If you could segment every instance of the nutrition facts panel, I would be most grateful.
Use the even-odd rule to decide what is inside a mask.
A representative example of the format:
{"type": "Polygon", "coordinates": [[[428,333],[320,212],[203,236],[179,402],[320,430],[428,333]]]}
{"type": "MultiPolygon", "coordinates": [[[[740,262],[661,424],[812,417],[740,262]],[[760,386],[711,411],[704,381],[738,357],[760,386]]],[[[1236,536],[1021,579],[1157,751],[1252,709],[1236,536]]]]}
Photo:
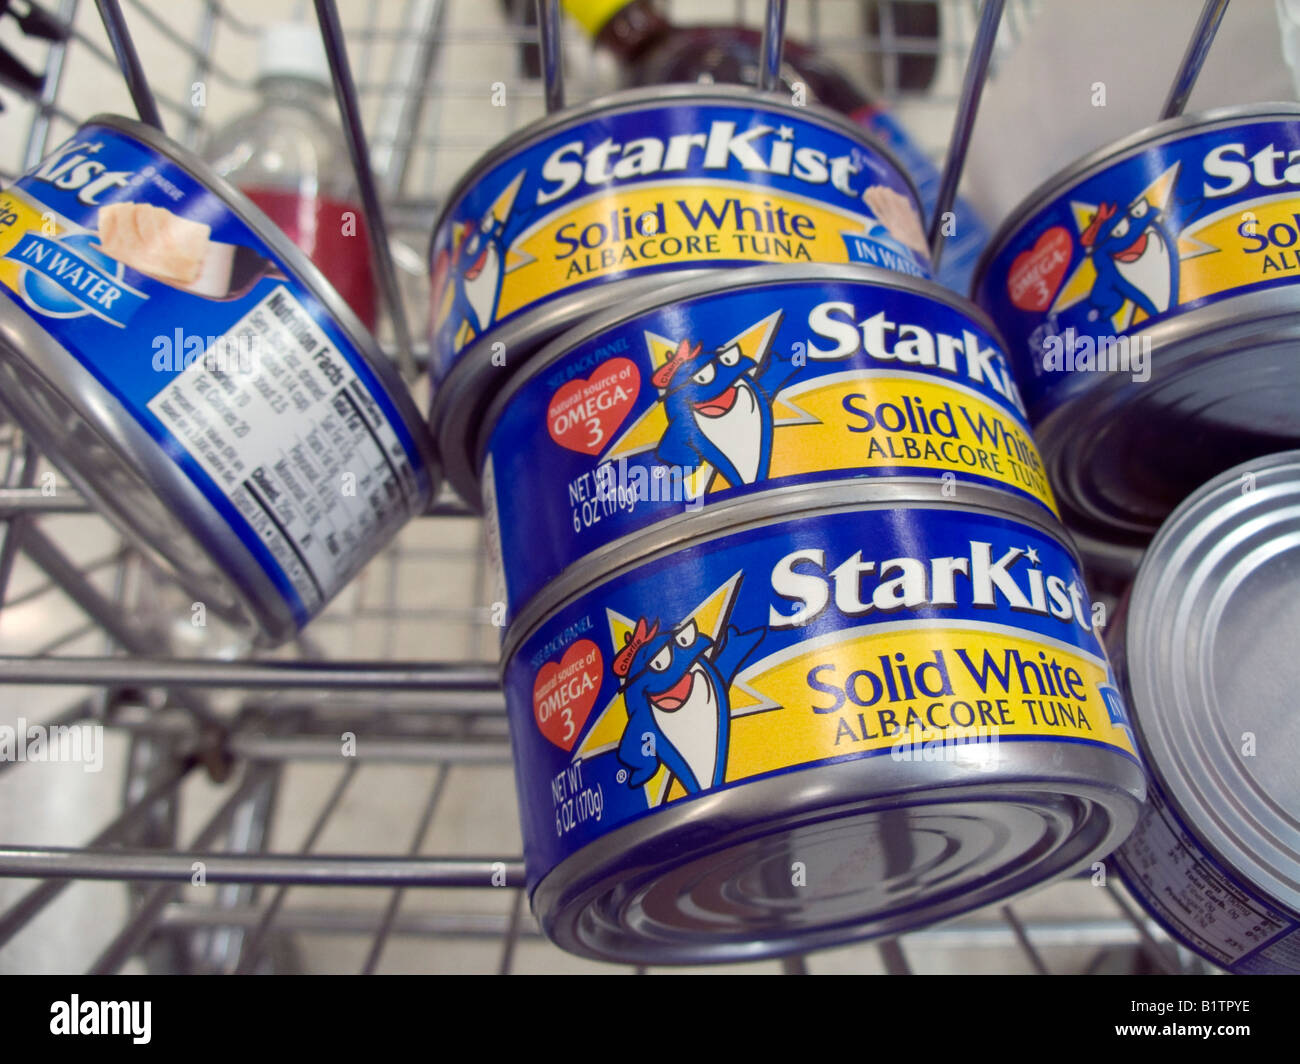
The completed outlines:
{"type": "Polygon", "coordinates": [[[1286,916],[1262,904],[1229,878],[1174,818],[1158,788],[1151,786],[1148,807],[1138,828],[1126,844],[1124,867],[1129,886],[1165,917],[1190,943],[1227,967],[1294,926],[1286,916]]]}
{"type": "Polygon", "coordinates": [[[292,294],[278,285],[223,336],[212,339],[205,352],[160,391],[147,405],[237,508],[278,563],[309,611],[331,596],[362,558],[360,549],[378,528],[404,518],[413,504],[415,481],[406,453],[386,417],[345,360],[292,294]]]}

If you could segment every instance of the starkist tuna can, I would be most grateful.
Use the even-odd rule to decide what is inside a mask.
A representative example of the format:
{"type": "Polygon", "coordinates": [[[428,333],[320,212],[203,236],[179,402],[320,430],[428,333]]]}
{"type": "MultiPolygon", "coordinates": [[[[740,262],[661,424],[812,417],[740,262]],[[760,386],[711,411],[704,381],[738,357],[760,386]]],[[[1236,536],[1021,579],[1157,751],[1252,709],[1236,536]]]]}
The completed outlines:
{"type": "Polygon", "coordinates": [[[1144,793],[1143,773],[1075,562],[1036,503],[1014,518],[982,507],[994,489],[964,488],[962,506],[944,502],[938,489],[884,501],[890,486],[856,483],[753,498],[721,528],[712,512],[642,545],[647,551],[612,571],[569,572],[519,618],[505,649],[503,669],[533,908],[546,934],[567,950],[603,959],[648,963],[749,959],[904,931],[981,906],[1080,868],[1121,842],[1135,823],[1144,793]]]}
{"type": "Polygon", "coordinates": [[[895,158],[860,127],[821,107],[794,107],[785,99],[734,86],[679,85],[627,91],[557,113],[521,131],[487,154],[455,187],[434,230],[431,247],[430,370],[436,389],[431,415],[440,444],[473,432],[479,402],[550,337],[601,309],[663,287],[666,276],[757,263],[866,263],[921,277],[931,275],[921,210],[912,182],[895,158]]]}
{"type": "MultiPolygon", "coordinates": [[[[849,478],[935,478],[953,498],[968,484],[992,485],[1055,516],[1051,492],[1004,355],[993,328],[974,306],[936,285],[879,269],[849,266],[765,266],[688,280],[599,316],[557,339],[515,376],[484,417],[479,459],[485,506],[510,615],[567,567],[623,551],[619,541],[657,523],[773,488],[849,478]]],[[[447,463],[452,482],[463,485],[467,470],[447,463]]],[[[460,491],[472,499],[473,482],[460,491]]]]}
{"type": "Polygon", "coordinates": [[[1130,597],[1126,619],[1107,634],[1123,651],[1115,656],[1150,772],[1150,802],[1132,835],[1115,856],[1128,887],[1152,916],[1179,941],[1221,967],[1239,974],[1300,974],[1300,718],[1295,706],[1300,680],[1300,451],[1258,459],[1226,472],[1190,496],[1167,520],[1146,554],[1130,597]]]}
{"type": "Polygon", "coordinates": [[[995,236],[976,273],[974,293],[1003,333],[1066,523],[1107,539],[1147,540],[1180,499],[1217,473],[1248,458],[1285,449],[1300,440],[1300,285],[1300,107],[1291,102],[1230,109],[1161,123],[1083,159],[1030,196],[995,236]]]}
{"type": "Polygon", "coordinates": [[[371,336],[309,261],[259,211],[191,154],[143,124],[114,116],[97,116],[0,196],[0,403],[94,503],[172,569],[197,600],[272,645],[294,634],[412,516],[424,510],[435,486],[431,439],[408,393],[371,336]]]}

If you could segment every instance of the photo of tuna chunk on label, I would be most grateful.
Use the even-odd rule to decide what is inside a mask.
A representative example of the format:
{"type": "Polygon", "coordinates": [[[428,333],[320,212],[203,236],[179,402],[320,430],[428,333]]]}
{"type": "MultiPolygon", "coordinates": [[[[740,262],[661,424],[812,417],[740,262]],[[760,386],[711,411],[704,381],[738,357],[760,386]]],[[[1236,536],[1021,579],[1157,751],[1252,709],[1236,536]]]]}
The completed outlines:
{"type": "Polygon", "coordinates": [[[98,214],[100,245],[104,252],[135,270],[162,280],[191,286],[200,279],[211,246],[209,225],[179,216],[165,208],[141,203],[117,203],[103,206],[98,214]]]}

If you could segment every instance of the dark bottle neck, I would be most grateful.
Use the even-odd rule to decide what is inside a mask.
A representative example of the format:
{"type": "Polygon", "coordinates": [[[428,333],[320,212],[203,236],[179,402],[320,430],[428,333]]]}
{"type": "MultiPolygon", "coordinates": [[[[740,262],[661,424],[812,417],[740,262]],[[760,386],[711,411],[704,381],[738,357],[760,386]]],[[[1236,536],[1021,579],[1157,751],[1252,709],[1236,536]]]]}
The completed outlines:
{"type": "Polygon", "coordinates": [[[673,30],[673,26],[656,7],[654,0],[631,0],[610,19],[596,36],[596,43],[625,61],[633,62],[643,53],[673,30]]]}

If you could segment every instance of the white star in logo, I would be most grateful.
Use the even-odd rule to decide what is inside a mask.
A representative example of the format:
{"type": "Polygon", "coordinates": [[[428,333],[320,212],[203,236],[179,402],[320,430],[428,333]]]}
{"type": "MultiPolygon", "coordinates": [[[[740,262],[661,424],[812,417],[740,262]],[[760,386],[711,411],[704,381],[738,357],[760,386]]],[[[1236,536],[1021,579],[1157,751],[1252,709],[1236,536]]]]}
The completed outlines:
{"type": "Polygon", "coordinates": [[[1026,556],[1032,564],[1036,566],[1040,565],[1040,559],[1038,553],[1035,548],[1030,547],[1025,552],[1026,556]]]}
{"type": "Polygon", "coordinates": [[[778,134],[779,138],[784,141],[790,141],[794,136],[792,127],[783,125],[779,127],[778,134]]]}

